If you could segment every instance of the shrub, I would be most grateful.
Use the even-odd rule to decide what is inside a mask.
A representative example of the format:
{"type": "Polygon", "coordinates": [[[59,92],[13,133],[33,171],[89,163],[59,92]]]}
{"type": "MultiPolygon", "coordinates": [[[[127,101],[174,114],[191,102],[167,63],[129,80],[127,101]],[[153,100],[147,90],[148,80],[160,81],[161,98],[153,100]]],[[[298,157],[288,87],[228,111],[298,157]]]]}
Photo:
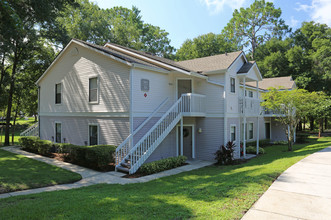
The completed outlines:
{"type": "MultiPolygon", "coordinates": [[[[249,154],[256,154],[256,146],[248,146],[246,149],[246,153],[249,154]]],[[[262,148],[259,148],[259,154],[264,154],[265,152],[266,151],[262,148]]]]}
{"type": "Polygon", "coordinates": [[[140,167],[139,172],[145,175],[147,175],[160,172],[166,170],[167,170],[178,167],[184,165],[187,159],[187,157],[183,156],[179,156],[177,157],[172,157],[144,164],[140,167]]]}
{"type": "Polygon", "coordinates": [[[54,153],[59,153],[64,155],[64,160],[71,163],[94,169],[99,170],[113,170],[115,166],[111,166],[108,164],[114,163],[115,159],[114,154],[116,150],[116,146],[107,145],[85,146],[79,146],[67,143],[53,143],[47,140],[41,140],[37,137],[23,137],[19,140],[22,149],[30,152],[35,153],[46,156],[50,156],[54,153]]]}
{"type": "Polygon", "coordinates": [[[234,147],[235,149],[235,144],[233,142],[229,141],[226,146],[222,145],[219,150],[216,151],[215,155],[215,159],[216,159],[218,164],[222,164],[227,165],[232,164],[234,159],[233,157],[234,147]]]}
{"type": "MultiPolygon", "coordinates": [[[[273,144],[271,144],[269,139],[265,139],[263,140],[259,140],[259,147],[263,147],[262,148],[272,145],[273,144]]],[[[248,142],[246,143],[246,147],[253,146],[254,148],[254,146],[256,147],[257,142],[255,141],[251,141],[253,142],[248,142]]]]}

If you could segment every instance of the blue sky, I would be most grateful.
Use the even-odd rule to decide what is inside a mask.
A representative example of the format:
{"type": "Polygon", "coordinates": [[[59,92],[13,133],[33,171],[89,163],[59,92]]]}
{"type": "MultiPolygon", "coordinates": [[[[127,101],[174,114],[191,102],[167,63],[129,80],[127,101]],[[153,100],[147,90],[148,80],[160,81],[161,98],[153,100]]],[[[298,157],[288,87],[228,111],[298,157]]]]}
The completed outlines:
{"type": "MultiPolygon", "coordinates": [[[[110,8],[116,6],[121,6],[129,8],[136,5],[141,12],[143,21],[160,27],[168,32],[171,40],[171,45],[178,49],[186,39],[191,39],[200,35],[211,32],[216,33],[220,33],[223,28],[231,18],[234,9],[242,7],[248,7],[255,0],[90,0],[102,8],[110,8]]],[[[282,17],[288,25],[295,29],[299,27],[303,21],[309,21],[313,20],[317,22],[326,23],[331,28],[331,0],[273,0],[273,2],[278,9],[279,6],[282,10],[282,17]]]]}

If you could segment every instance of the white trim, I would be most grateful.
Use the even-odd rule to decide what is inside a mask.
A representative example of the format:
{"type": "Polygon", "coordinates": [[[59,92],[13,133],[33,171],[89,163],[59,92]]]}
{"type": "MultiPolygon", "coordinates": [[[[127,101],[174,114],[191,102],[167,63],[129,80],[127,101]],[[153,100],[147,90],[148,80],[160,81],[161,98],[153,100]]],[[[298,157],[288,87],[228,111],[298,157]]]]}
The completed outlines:
{"type": "Polygon", "coordinates": [[[247,62],[247,59],[243,51],[241,51],[241,52],[238,56],[231,64],[227,69],[230,69],[234,64],[237,60],[243,56],[245,61],[247,62]]]}
{"type": "Polygon", "coordinates": [[[236,81],[237,81],[235,77],[230,76],[230,92],[229,90],[230,94],[236,94],[237,93],[236,89],[237,91],[236,85],[236,81]],[[231,82],[232,84],[232,79],[234,79],[234,90],[236,91],[232,92],[232,90],[231,92],[232,86],[231,82]]]}
{"type": "Polygon", "coordinates": [[[54,143],[62,143],[62,133],[63,135],[62,129],[63,131],[62,126],[62,122],[60,121],[54,121],[54,143]],[[60,124],[61,126],[61,133],[60,131],[61,135],[60,142],[57,142],[56,139],[56,124],[60,124]]]}
{"type": "Polygon", "coordinates": [[[94,74],[90,76],[89,75],[88,82],[88,103],[92,105],[94,105],[99,104],[99,100],[100,88],[100,83],[99,76],[95,74],[94,74]],[[90,80],[96,78],[97,80],[97,101],[90,101],[90,80]]]}
{"type": "Polygon", "coordinates": [[[132,66],[133,68],[147,70],[153,71],[164,74],[168,74],[171,72],[168,70],[164,69],[150,66],[144,65],[143,64],[133,63],[132,66]]]}
{"type": "Polygon", "coordinates": [[[178,72],[183,73],[187,75],[194,76],[205,79],[208,77],[206,76],[204,76],[194,72],[186,71],[182,69],[169,65],[157,60],[150,58],[147,57],[125,49],[108,43],[107,43],[103,46],[108,47],[109,47],[113,49],[127,54],[135,57],[146,61],[157,65],[162,66],[166,68],[174,70],[178,72]]]}
{"type": "Polygon", "coordinates": [[[37,83],[34,83],[38,85],[42,79],[46,76],[49,71],[62,56],[69,46],[70,46],[74,43],[85,48],[92,50],[97,53],[104,55],[112,59],[120,62],[129,66],[132,66],[132,64],[128,62],[118,58],[109,54],[96,49],[92,47],[77,41],[74,39],[72,39],[66,46],[58,55],[55,59],[42,75],[36,82],[37,83]]]}
{"type": "MultiPolygon", "coordinates": [[[[131,68],[130,71],[129,79],[130,83],[130,105],[129,110],[130,120],[129,118],[130,124],[130,134],[133,134],[133,68],[131,68]]],[[[132,141],[131,146],[133,146],[133,138],[132,136],[131,141],[132,141]]]]}
{"type": "MultiPolygon", "coordinates": [[[[184,124],[183,122],[183,127],[191,127],[192,129],[192,135],[191,133],[192,139],[192,156],[191,154],[192,159],[193,159],[197,158],[195,156],[195,124],[184,124]]],[[[176,154],[178,157],[179,153],[179,140],[178,131],[180,130],[178,130],[181,125],[176,125],[176,154]]],[[[181,155],[183,155],[183,148],[181,148],[181,155]]],[[[182,135],[182,132],[181,133],[182,135]]]]}
{"type": "Polygon", "coordinates": [[[177,78],[176,76],[176,88],[175,99],[173,100],[177,100],[179,99],[178,96],[178,80],[191,80],[191,92],[189,93],[194,93],[194,89],[193,84],[194,86],[193,79],[191,78],[177,78]]]}
{"type": "Polygon", "coordinates": [[[97,126],[97,136],[98,134],[97,140],[97,144],[95,145],[99,145],[100,143],[100,125],[97,123],[88,123],[88,146],[90,146],[90,126],[97,126]]]}
{"type": "Polygon", "coordinates": [[[205,75],[211,75],[222,74],[227,72],[227,69],[218,69],[220,70],[216,70],[204,72],[205,75]]]}
{"type": "Polygon", "coordinates": [[[39,113],[39,116],[60,117],[116,117],[129,117],[129,112],[43,112],[39,113]]]}
{"type": "Polygon", "coordinates": [[[216,85],[223,87],[224,87],[224,84],[219,83],[214,81],[212,81],[208,79],[207,78],[207,83],[213,84],[216,85]]]}

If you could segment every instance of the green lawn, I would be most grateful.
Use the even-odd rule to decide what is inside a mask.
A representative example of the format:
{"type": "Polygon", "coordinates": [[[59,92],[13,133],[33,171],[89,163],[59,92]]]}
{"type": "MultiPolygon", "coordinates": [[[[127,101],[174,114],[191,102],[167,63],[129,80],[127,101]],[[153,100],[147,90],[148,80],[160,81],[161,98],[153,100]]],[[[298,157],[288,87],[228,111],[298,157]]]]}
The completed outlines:
{"type": "MultiPolygon", "coordinates": [[[[30,126],[37,122],[34,121],[34,117],[31,117],[27,119],[29,120],[23,119],[25,118],[16,120],[16,125],[18,125],[15,130],[16,130],[14,133],[14,145],[18,145],[18,141],[20,137],[20,133],[22,132],[30,126]]],[[[5,137],[4,133],[5,133],[4,129],[3,127],[3,131],[0,127],[0,147],[1,147],[4,141],[5,137]]],[[[12,144],[12,132],[10,132],[10,144],[12,144]]],[[[13,121],[10,122],[13,124],[13,121]]]]}
{"type": "Polygon", "coordinates": [[[113,185],[101,184],[72,190],[52,192],[2,199],[0,203],[0,219],[186,219],[190,218],[209,219],[239,219],[266,190],[279,175],[290,166],[310,154],[331,145],[331,137],[319,139],[313,139],[310,144],[294,145],[294,152],[286,152],[287,145],[275,146],[266,148],[266,154],[251,160],[245,164],[230,166],[212,166],[159,179],[145,183],[122,185],[113,185]]]}
{"type": "Polygon", "coordinates": [[[33,188],[37,188],[47,186],[58,184],[69,183],[77,181],[81,179],[81,175],[48,164],[24,157],[24,156],[14,154],[0,149],[0,193],[4,193],[8,192],[33,188]]]}

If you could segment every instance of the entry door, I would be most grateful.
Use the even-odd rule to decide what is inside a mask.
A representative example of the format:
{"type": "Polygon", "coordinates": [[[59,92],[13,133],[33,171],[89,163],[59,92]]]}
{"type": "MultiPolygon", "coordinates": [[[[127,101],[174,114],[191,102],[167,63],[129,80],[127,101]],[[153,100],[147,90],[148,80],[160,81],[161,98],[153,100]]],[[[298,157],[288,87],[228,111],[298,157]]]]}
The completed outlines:
{"type": "Polygon", "coordinates": [[[178,79],[177,84],[177,96],[178,100],[180,98],[182,94],[188,93],[192,93],[192,83],[191,79],[178,79]]]}
{"type": "MultiPolygon", "coordinates": [[[[192,154],[193,142],[192,137],[193,139],[192,132],[192,127],[190,126],[184,126],[183,129],[183,155],[187,157],[188,159],[192,159],[192,154]]],[[[178,141],[179,151],[179,155],[181,155],[180,143],[181,139],[180,140],[181,130],[179,126],[178,133],[178,141]]]]}
{"type": "Polygon", "coordinates": [[[270,123],[265,123],[265,131],[266,139],[270,139],[270,123]]]}

